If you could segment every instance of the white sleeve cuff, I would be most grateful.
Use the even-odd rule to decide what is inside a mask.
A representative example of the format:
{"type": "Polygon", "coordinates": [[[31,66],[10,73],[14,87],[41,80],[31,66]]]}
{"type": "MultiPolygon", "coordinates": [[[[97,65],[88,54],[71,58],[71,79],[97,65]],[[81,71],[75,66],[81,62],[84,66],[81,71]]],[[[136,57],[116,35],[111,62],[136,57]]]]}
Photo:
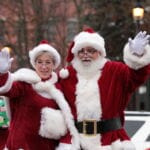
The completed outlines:
{"type": "Polygon", "coordinates": [[[61,111],[59,110],[51,109],[53,108],[44,107],[43,109],[42,107],[41,114],[41,120],[40,124],[41,123],[39,131],[39,134],[44,137],[52,139],[58,139],[62,136],[64,136],[67,132],[67,127],[63,116],[61,111]]]}
{"type": "Polygon", "coordinates": [[[145,48],[145,53],[140,57],[137,56],[133,54],[129,48],[129,44],[125,44],[127,45],[124,47],[124,60],[127,65],[131,68],[137,70],[149,64],[150,64],[150,45],[146,45],[145,48]]]}

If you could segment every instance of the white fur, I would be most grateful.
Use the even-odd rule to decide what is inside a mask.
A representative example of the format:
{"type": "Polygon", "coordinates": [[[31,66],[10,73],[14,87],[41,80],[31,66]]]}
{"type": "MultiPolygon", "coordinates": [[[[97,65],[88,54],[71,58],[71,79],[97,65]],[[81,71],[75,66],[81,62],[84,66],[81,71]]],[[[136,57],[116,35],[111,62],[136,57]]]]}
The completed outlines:
{"type": "Polygon", "coordinates": [[[136,150],[136,148],[134,144],[130,141],[126,140],[127,141],[123,141],[122,143],[124,150],[136,150]]]}
{"type": "Polygon", "coordinates": [[[71,144],[68,144],[60,143],[56,149],[54,150],[73,150],[73,148],[71,144]]]}
{"type": "Polygon", "coordinates": [[[111,146],[112,150],[136,150],[136,149],[134,145],[131,141],[127,140],[129,141],[125,140],[127,141],[123,141],[117,140],[113,142],[111,146]]]}
{"type": "Polygon", "coordinates": [[[48,98],[52,98],[51,97],[45,90],[45,89],[48,83],[49,84],[55,84],[58,80],[57,74],[54,72],[51,73],[52,77],[48,80],[44,82],[45,81],[41,81],[41,79],[37,73],[33,70],[32,69],[22,68],[24,69],[20,69],[13,74],[12,74],[14,82],[15,81],[22,81],[26,82],[30,84],[32,84],[33,89],[39,94],[44,97],[48,98]]]}
{"type": "Polygon", "coordinates": [[[146,45],[145,50],[145,52],[143,56],[139,57],[133,54],[132,53],[130,49],[129,48],[129,44],[126,44],[125,48],[124,49],[124,60],[127,65],[131,68],[137,70],[149,64],[150,64],[150,45],[146,45]]]}
{"type": "MultiPolygon", "coordinates": [[[[78,72],[77,74],[78,82],[76,86],[76,92],[75,90],[76,98],[76,105],[78,117],[78,121],[82,121],[88,119],[94,119],[98,121],[99,121],[102,116],[102,109],[101,105],[99,88],[98,83],[99,78],[100,80],[101,74],[101,70],[104,66],[107,61],[108,60],[100,56],[100,58],[96,60],[91,62],[88,67],[83,65],[81,61],[80,61],[76,56],[72,62],[72,63],[74,67],[77,71],[78,72]]],[[[101,136],[102,135],[98,134],[95,136],[86,136],[82,134],[80,134],[80,138],[81,144],[84,149],[91,150],[99,150],[102,148],[101,145],[101,136]]]]}
{"type": "Polygon", "coordinates": [[[67,78],[69,75],[69,71],[68,70],[63,68],[63,70],[62,68],[59,72],[59,76],[63,79],[67,78]]]}
{"type": "Polygon", "coordinates": [[[89,137],[85,136],[84,138],[81,138],[85,140],[83,142],[83,140],[81,141],[82,143],[83,148],[87,150],[136,150],[134,145],[131,141],[127,141],[126,139],[126,141],[122,141],[118,140],[114,141],[111,145],[104,145],[106,146],[97,145],[98,141],[97,142],[95,141],[99,138],[95,139],[97,137],[89,137]]]}
{"type": "Polygon", "coordinates": [[[64,119],[64,118],[61,111],[60,110],[56,110],[51,108],[46,107],[42,109],[41,114],[41,124],[39,132],[40,135],[47,138],[55,139],[59,139],[60,137],[65,135],[67,131],[67,127],[65,122],[64,119]]]}
{"type": "Polygon", "coordinates": [[[64,114],[65,121],[67,125],[68,131],[69,129],[71,136],[72,134],[72,146],[77,150],[79,149],[79,139],[78,135],[79,136],[76,128],[75,127],[72,114],[71,113],[70,107],[69,106],[65,99],[63,94],[61,93],[63,92],[61,92],[52,85],[48,84],[47,92],[50,94],[53,99],[55,99],[62,112],[63,116],[64,114]]]}
{"type": "Polygon", "coordinates": [[[24,68],[18,70],[13,74],[14,80],[15,81],[22,81],[32,84],[36,83],[41,81],[41,79],[35,71],[30,69],[24,68]]]}
{"type": "Polygon", "coordinates": [[[51,46],[47,44],[41,44],[37,46],[31,50],[29,52],[30,61],[33,67],[35,67],[35,60],[37,56],[38,56],[41,51],[45,51],[50,52],[50,53],[53,57],[55,61],[55,69],[58,67],[61,61],[60,55],[59,54],[56,49],[51,46]]]}
{"type": "Polygon", "coordinates": [[[81,32],[77,35],[76,36],[74,40],[74,44],[75,43],[72,49],[72,53],[74,53],[74,54],[78,52],[80,50],[85,47],[90,46],[101,52],[101,54],[104,58],[106,56],[105,43],[104,38],[97,33],[95,33],[83,32],[85,31],[81,32]]]}
{"type": "MultiPolygon", "coordinates": [[[[100,76],[100,71],[96,74],[90,79],[86,79],[81,76],[78,73],[78,79],[79,81],[77,85],[76,94],[77,95],[76,100],[76,104],[78,117],[78,121],[82,121],[88,119],[94,119],[98,121],[101,118],[102,114],[102,109],[101,105],[100,100],[99,90],[97,82],[100,76]]],[[[83,135],[83,137],[80,133],[81,146],[82,145],[84,149],[85,146],[85,149],[92,149],[96,150],[101,145],[100,140],[101,142],[101,135],[99,134],[95,136],[89,137],[83,135]]]]}
{"type": "Polygon", "coordinates": [[[98,79],[100,78],[101,74],[100,70],[99,72],[95,73],[92,78],[87,78],[89,79],[83,78],[85,77],[77,73],[78,81],[76,88],[76,105],[78,116],[78,120],[81,121],[87,119],[93,119],[100,120],[102,114],[102,110],[100,100],[100,96],[98,84],[98,79]]]}
{"type": "Polygon", "coordinates": [[[5,85],[0,87],[0,94],[2,94],[7,92],[11,89],[13,81],[13,79],[12,75],[8,72],[8,78],[5,84],[5,85]]]}
{"type": "Polygon", "coordinates": [[[80,141],[83,149],[90,150],[101,150],[102,147],[100,143],[101,136],[102,135],[98,134],[95,136],[86,136],[82,134],[80,134],[80,141]]]}
{"type": "Polygon", "coordinates": [[[123,147],[123,146],[120,140],[115,140],[117,141],[114,141],[111,145],[112,150],[124,150],[123,147]]]}

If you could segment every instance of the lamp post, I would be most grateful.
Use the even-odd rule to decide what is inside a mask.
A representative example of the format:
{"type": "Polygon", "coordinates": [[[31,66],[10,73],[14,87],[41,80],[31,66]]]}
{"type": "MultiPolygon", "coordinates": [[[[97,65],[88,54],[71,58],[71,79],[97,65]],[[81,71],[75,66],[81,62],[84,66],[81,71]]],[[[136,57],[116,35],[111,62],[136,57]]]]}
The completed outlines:
{"type": "Polygon", "coordinates": [[[12,49],[12,48],[8,46],[6,46],[1,49],[8,51],[10,54],[12,49]]]}
{"type": "Polygon", "coordinates": [[[142,22],[144,15],[144,9],[141,4],[140,0],[137,0],[135,7],[132,9],[132,14],[136,27],[136,33],[139,32],[140,25],[142,22]]]}

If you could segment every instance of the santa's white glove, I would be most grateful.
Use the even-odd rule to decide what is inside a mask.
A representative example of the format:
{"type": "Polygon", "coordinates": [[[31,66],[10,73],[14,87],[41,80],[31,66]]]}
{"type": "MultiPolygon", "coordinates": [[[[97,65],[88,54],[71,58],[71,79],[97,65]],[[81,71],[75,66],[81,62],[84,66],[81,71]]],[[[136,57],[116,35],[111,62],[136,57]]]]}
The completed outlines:
{"type": "Polygon", "coordinates": [[[146,31],[142,32],[142,31],[138,33],[133,40],[130,38],[128,39],[129,45],[129,47],[132,53],[140,56],[144,54],[145,49],[144,49],[147,44],[149,43],[150,35],[147,35],[146,31]]]}
{"type": "Polygon", "coordinates": [[[9,52],[8,52],[5,48],[1,50],[0,53],[0,73],[5,73],[10,69],[12,61],[13,61],[13,58],[10,58],[9,52]]]}

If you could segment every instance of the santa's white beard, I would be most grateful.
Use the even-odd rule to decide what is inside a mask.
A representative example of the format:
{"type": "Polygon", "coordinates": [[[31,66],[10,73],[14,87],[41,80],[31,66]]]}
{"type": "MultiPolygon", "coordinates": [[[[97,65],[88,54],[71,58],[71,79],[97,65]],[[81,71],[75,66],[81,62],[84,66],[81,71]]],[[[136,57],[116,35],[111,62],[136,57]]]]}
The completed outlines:
{"type": "Polygon", "coordinates": [[[101,70],[104,66],[107,60],[107,59],[100,56],[98,59],[87,62],[85,62],[81,61],[78,57],[74,57],[73,62],[72,60],[72,64],[76,71],[80,74],[87,77],[91,77],[93,75],[99,70],[101,70]]]}

